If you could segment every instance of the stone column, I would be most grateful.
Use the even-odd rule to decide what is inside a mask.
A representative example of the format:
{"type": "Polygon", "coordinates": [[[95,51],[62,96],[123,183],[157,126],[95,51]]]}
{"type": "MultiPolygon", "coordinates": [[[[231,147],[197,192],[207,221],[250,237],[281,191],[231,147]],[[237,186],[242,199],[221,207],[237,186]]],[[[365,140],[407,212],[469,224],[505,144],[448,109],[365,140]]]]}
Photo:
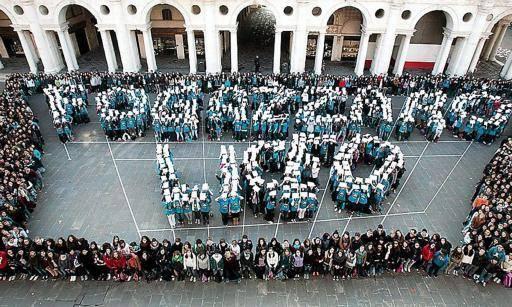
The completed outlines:
{"type": "MultiPolygon", "coordinates": [[[[35,45],[37,48],[40,57],[44,67],[44,71],[48,73],[55,73],[61,70],[64,66],[64,65],[58,51],[58,47],[56,44],[55,34],[53,38],[46,34],[49,34],[43,29],[38,21],[39,17],[33,1],[27,0],[17,2],[22,7],[24,12],[23,16],[23,20],[30,21],[29,27],[22,29],[23,30],[30,30],[33,36],[35,45]]],[[[34,51],[33,58],[37,57],[34,51]]]]}
{"type": "Polygon", "coordinates": [[[1,36],[0,39],[0,57],[4,58],[8,58],[10,57],[7,51],[6,47],[2,38],[1,36]]]}
{"type": "Polygon", "coordinates": [[[305,65],[307,48],[307,41],[308,33],[305,28],[301,27],[294,32],[293,45],[292,54],[291,59],[292,57],[291,66],[291,72],[298,72],[302,73],[305,69],[305,65]]]}
{"type": "Polygon", "coordinates": [[[499,24],[498,23],[495,27],[495,30],[490,37],[490,39],[486,45],[482,56],[485,61],[488,61],[490,57],[491,52],[494,46],[498,36],[500,35],[500,31],[502,30],[502,26],[499,24]]]}
{"type": "Polygon", "coordinates": [[[498,49],[501,45],[509,25],[507,24],[503,24],[505,25],[502,25],[498,36],[497,37],[491,50],[489,56],[489,60],[494,61],[496,61],[496,54],[498,49]]]}
{"type": "Polygon", "coordinates": [[[484,38],[481,38],[477,46],[477,48],[474,54],[468,70],[468,72],[472,73],[475,71],[476,67],[477,66],[481,56],[487,37],[482,37],[484,38]]]}
{"type": "Polygon", "coordinates": [[[398,52],[398,56],[395,62],[395,63],[393,71],[394,74],[400,75],[404,72],[403,71],[407,57],[410,44],[410,41],[412,36],[411,34],[407,34],[402,36],[401,43],[398,52]]]}
{"type": "Polygon", "coordinates": [[[279,74],[280,72],[281,49],[282,33],[282,31],[278,30],[275,31],[274,44],[273,65],[273,73],[275,74],[279,74]]]}
{"type": "Polygon", "coordinates": [[[480,54],[483,47],[484,39],[482,42],[482,37],[487,35],[486,33],[482,33],[482,29],[486,28],[488,23],[487,19],[488,15],[492,12],[492,7],[488,2],[487,4],[483,0],[481,5],[479,5],[478,11],[474,19],[472,26],[472,30],[467,38],[466,42],[459,51],[457,58],[458,62],[457,67],[454,68],[452,72],[456,75],[461,76],[465,74],[469,71],[472,71],[471,66],[476,53],[478,59],[480,54]]]}
{"type": "Polygon", "coordinates": [[[393,33],[387,32],[383,35],[381,45],[379,49],[379,53],[374,56],[374,60],[378,55],[379,59],[376,63],[376,66],[374,72],[376,74],[386,74],[389,70],[390,63],[394,47],[396,36],[396,32],[391,32],[393,33]]]}
{"type": "MultiPolygon", "coordinates": [[[[52,56],[54,63],[53,69],[50,70],[54,73],[61,71],[65,66],[65,63],[63,59],[62,55],[59,49],[56,32],[53,30],[45,30],[44,32],[44,36],[46,40],[49,47],[48,50],[52,55],[52,56]]],[[[45,68],[45,72],[49,72],[51,71],[45,68]]]]}
{"type": "Polygon", "coordinates": [[[376,70],[376,67],[378,67],[378,62],[380,61],[380,57],[379,55],[382,48],[382,43],[384,42],[383,35],[382,33],[378,34],[377,35],[376,45],[373,57],[371,62],[370,69],[371,74],[378,74],[376,70]]]}
{"type": "Polygon", "coordinates": [[[187,33],[188,53],[189,59],[190,73],[194,75],[197,71],[197,57],[195,39],[194,30],[190,29],[187,29],[187,33]]]}
{"type": "Polygon", "coordinates": [[[38,62],[35,54],[35,50],[31,40],[30,42],[26,35],[26,31],[22,30],[14,30],[16,31],[18,35],[26,58],[31,72],[33,73],[37,73],[38,71],[37,62],[38,62]]]}
{"type": "Polygon", "coordinates": [[[363,29],[361,31],[361,35],[359,49],[356,63],[355,70],[356,75],[360,76],[363,75],[364,71],[365,64],[369,41],[369,38],[371,33],[366,32],[366,31],[367,30],[363,29]]]}
{"type": "Polygon", "coordinates": [[[500,74],[504,79],[508,80],[512,79],[512,66],[510,62],[512,62],[512,56],[509,56],[507,60],[508,66],[507,63],[504,67],[504,68],[500,74]],[[506,66],[506,71],[505,69],[506,66]]]}
{"type": "Polygon", "coordinates": [[[325,43],[325,32],[321,31],[318,36],[317,44],[316,48],[315,61],[314,66],[314,70],[316,74],[321,74],[322,72],[322,67],[324,51],[325,43]]]}
{"type": "Polygon", "coordinates": [[[128,30],[125,25],[118,25],[115,30],[115,33],[117,38],[117,42],[119,47],[119,51],[121,56],[122,67],[124,72],[134,72],[138,71],[137,63],[136,58],[139,59],[139,53],[134,53],[134,49],[131,41],[132,31],[128,30]]]}
{"type": "Polygon", "coordinates": [[[507,59],[505,63],[500,72],[500,76],[503,77],[507,74],[510,69],[512,62],[512,54],[510,54],[507,59]]]}
{"type": "Polygon", "coordinates": [[[177,58],[180,59],[185,59],[185,53],[183,39],[183,35],[181,34],[176,34],[175,37],[176,46],[177,58]]]}
{"type": "Polygon", "coordinates": [[[140,56],[139,49],[137,43],[137,35],[135,30],[130,30],[126,33],[128,33],[129,41],[129,46],[130,46],[133,58],[132,57],[133,64],[134,66],[133,71],[137,72],[140,70],[141,66],[140,56]]]}
{"type": "Polygon", "coordinates": [[[72,56],[71,58],[74,66],[78,71],[79,67],[77,60],[77,57],[69,31],[65,31],[64,34],[65,40],[66,40],[72,54],[72,56]]]}
{"type": "Polygon", "coordinates": [[[333,44],[332,48],[331,61],[340,61],[343,49],[344,36],[334,36],[333,39],[333,44]]]}
{"type": "Polygon", "coordinates": [[[447,32],[445,31],[442,43],[441,48],[437,57],[436,62],[433,69],[432,74],[435,75],[442,73],[443,73],[449,54],[453,41],[455,37],[450,33],[452,32],[447,32]]]}
{"type": "Polygon", "coordinates": [[[390,63],[393,51],[395,41],[396,37],[396,33],[397,23],[401,20],[400,15],[403,9],[402,3],[395,2],[393,1],[390,5],[390,7],[387,18],[386,30],[381,36],[381,42],[379,47],[378,45],[378,52],[374,56],[375,65],[372,72],[375,74],[386,74],[389,70],[390,63]]]}
{"type": "Polygon", "coordinates": [[[205,51],[206,69],[206,73],[217,73],[221,72],[220,57],[221,59],[219,42],[220,40],[219,36],[219,32],[215,24],[217,10],[216,1],[210,0],[203,0],[203,12],[204,22],[206,26],[204,30],[204,45],[205,51]]]}
{"type": "Polygon", "coordinates": [[[67,32],[68,34],[68,26],[66,25],[62,27],[56,30],[56,31],[58,35],[60,43],[66,64],[68,71],[78,70],[79,69],[74,50],[72,45],[70,41],[66,35],[67,32]]]}
{"type": "MultiPolygon", "coordinates": [[[[465,49],[472,49],[468,45],[468,37],[458,37],[450,58],[450,62],[449,63],[446,71],[447,75],[456,76],[464,75],[463,68],[461,64],[462,60],[464,56],[465,49]]],[[[473,51],[474,53],[474,48],[473,51]]]]}
{"type": "Polygon", "coordinates": [[[146,56],[147,65],[148,71],[156,71],[157,67],[154,49],[153,44],[153,40],[151,31],[151,27],[148,27],[141,30],[142,32],[144,44],[144,48],[146,56]]]}
{"type": "Polygon", "coordinates": [[[118,69],[118,65],[113,44],[110,32],[110,30],[103,29],[99,31],[101,36],[102,42],[103,47],[107,63],[109,73],[110,72],[114,72],[118,69]]]}
{"type": "Polygon", "coordinates": [[[230,47],[231,67],[231,73],[238,72],[238,52],[237,35],[237,31],[235,28],[234,30],[230,30],[230,47]]]}

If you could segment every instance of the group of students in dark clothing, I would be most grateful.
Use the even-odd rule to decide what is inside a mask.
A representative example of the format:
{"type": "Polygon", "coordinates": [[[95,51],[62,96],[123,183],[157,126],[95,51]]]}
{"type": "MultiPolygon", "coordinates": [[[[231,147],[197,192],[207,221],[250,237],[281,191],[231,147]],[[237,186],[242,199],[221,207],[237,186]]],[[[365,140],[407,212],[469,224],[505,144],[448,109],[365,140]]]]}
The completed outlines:
{"type": "Polygon", "coordinates": [[[204,242],[199,239],[191,243],[176,239],[174,243],[143,237],[140,242],[129,243],[115,237],[111,243],[97,244],[86,239],[70,236],[66,239],[36,238],[30,239],[26,231],[28,218],[36,205],[37,194],[42,187],[42,175],[44,171],[42,160],[44,142],[39,131],[38,122],[27,103],[28,95],[41,92],[49,84],[59,86],[64,79],[77,78],[92,91],[102,91],[115,86],[128,87],[133,85],[145,88],[147,92],[157,92],[176,82],[198,82],[205,93],[211,92],[228,80],[242,86],[267,85],[275,80],[301,90],[307,85],[327,84],[346,88],[350,95],[360,87],[371,85],[382,88],[384,93],[397,94],[408,93],[417,89],[442,90],[452,95],[461,91],[469,92],[483,85],[494,95],[510,96],[510,81],[474,79],[469,77],[451,78],[440,76],[372,76],[352,77],[318,76],[310,74],[271,75],[267,76],[252,74],[189,76],[166,73],[126,73],[74,72],[60,75],[42,74],[15,74],[8,79],[0,99],[0,179],[0,277],[11,280],[17,277],[33,279],[61,278],[106,280],[112,278],[119,281],[144,280],[238,281],[242,278],[280,279],[307,278],[330,275],[334,280],[381,275],[385,272],[397,273],[423,269],[429,276],[436,276],[441,272],[473,278],[483,285],[492,280],[509,286],[512,279],[512,255],[510,206],[511,140],[506,140],[489,165],[475,195],[474,208],[469,219],[463,246],[452,249],[452,245],[438,234],[429,235],[425,229],[419,232],[413,229],[405,235],[397,229],[387,234],[383,227],[360,234],[339,233],[325,234],[320,238],[288,241],[258,239],[255,244],[245,236],[240,240],[229,243],[222,239],[217,244],[210,238],[204,242]]]}
{"type": "Polygon", "coordinates": [[[512,251],[508,251],[501,264],[496,256],[500,251],[492,248],[475,250],[469,245],[453,247],[450,242],[438,234],[429,234],[425,228],[420,231],[411,228],[406,234],[397,229],[387,233],[380,224],[377,229],[351,235],[347,232],[340,234],[337,230],[312,239],[301,240],[297,238],[280,242],[275,237],[268,241],[262,237],[254,242],[245,235],[239,240],[213,242],[211,237],[205,241],[183,242],[179,237],[173,242],[166,239],[160,241],[143,236],[139,242],[127,242],[115,236],[112,241],[101,244],[71,235],[67,238],[50,239],[22,237],[17,244],[9,243],[0,245],[0,276],[4,281],[18,278],[34,280],[41,279],[99,280],[134,281],[213,281],[238,282],[242,279],[286,280],[293,279],[330,278],[335,281],[378,276],[385,273],[395,274],[422,271],[426,276],[435,277],[442,272],[448,275],[470,277],[484,284],[491,278],[506,278],[511,272],[499,267],[503,262],[512,264],[512,251]],[[473,262],[464,262],[467,257],[475,258],[473,262]],[[492,266],[499,266],[497,270],[491,271],[492,266]]]}
{"type": "Polygon", "coordinates": [[[472,208],[464,225],[463,233],[466,246],[464,252],[470,256],[474,254],[471,264],[475,270],[469,272],[469,276],[479,274],[479,278],[475,280],[484,285],[491,280],[502,282],[508,287],[512,287],[512,192],[511,188],[512,180],[512,137],[503,140],[500,147],[485,168],[483,177],[476,187],[475,193],[472,198],[472,208]],[[473,251],[466,251],[469,247],[473,251]],[[483,253],[487,256],[482,258],[483,253]]]}

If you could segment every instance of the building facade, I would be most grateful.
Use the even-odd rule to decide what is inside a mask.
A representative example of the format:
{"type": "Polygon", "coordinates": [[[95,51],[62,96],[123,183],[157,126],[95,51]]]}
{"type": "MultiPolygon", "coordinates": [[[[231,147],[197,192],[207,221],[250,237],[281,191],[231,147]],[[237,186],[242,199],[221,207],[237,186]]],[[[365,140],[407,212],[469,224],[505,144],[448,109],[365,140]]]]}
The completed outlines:
{"type": "MultiPolygon", "coordinates": [[[[79,70],[77,58],[92,50],[101,49],[109,71],[120,70],[130,72],[146,69],[152,71],[158,70],[157,59],[166,56],[187,62],[191,73],[202,71],[214,73],[226,70],[234,72],[239,70],[239,52],[245,46],[239,46],[239,25],[254,9],[263,8],[272,15],[272,31],[273,51],[269,56],[272,60],[272,71],[279,74],[284,64],[292,72],[313,71],[320,74],[325,63],[348,63],[359,76],[367,69],[373,74],[393,73],[400,74],[407,68],[420,68],[430,70],[434,74],[444,72],[450,75],[461,75],[474,71],[479,60],[493,60],[512,18],[512,0],[348,0],[171,0],[0,0],[0,57],[25,56],[32,73],[42,66],[45,72],[53,73],[63,70],[79,70]],[[313,67],[306,67],[309,58],[313,67]]],[[[512,56],[503,64],[502,77],[512,79],[512,56]]]]}

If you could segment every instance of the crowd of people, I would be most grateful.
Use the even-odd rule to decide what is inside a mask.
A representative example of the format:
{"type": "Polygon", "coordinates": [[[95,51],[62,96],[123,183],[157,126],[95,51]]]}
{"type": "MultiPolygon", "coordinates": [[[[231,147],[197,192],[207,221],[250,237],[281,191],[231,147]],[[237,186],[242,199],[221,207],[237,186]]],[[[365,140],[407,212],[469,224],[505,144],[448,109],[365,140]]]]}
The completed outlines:
{"type": "Polygon", "coordinates": [[[202,108],[202,95],[196,85],[185,86],[185,85],[178,84],[159,93],[156,98],[151,112],[153,129],[155,133],[155,137],[158,142],[167,142],[171,141],[182,142],[188,142],[198,139],[198,130],[201,117],[200,112],[202,108]]]}
{"type": "MultiPolygon", "coordinates": [[[[304,108],[308,111],[307,122],[299,118],[300,124],[294,129],[301,132],[320,131],[333,127],[343,130],[339,134],[358,133],[361,125],[375,128],[382,139],[386,141],[393,132],[397,140],[407,140],[415,126],[431,141],[438,140],[445,127],[453,127],[446,122],[455,123],[463,121],[468,134],[476,139],[479,129],[474,128],[482,122],[489,137],[481,137],[487,143],[496,138],[502,126],[508,123],[510,116],[509,97],[509,81],[482,79],[467,77],[450,78],[443,76],[414,76],[405,74],[401,76],[352,76],[316,75],[307,73],[268,75],[249,73],[240,74],[186,75],[159,72],[138,73],[72,72],[59,75],[17,75],[24,80],[24,87],[30,92],[37,92],[48,85],[63,86],[80,86],[92,93],[99,93],[115,88],[158,93],[168,90],[169,86],[174,88],[173,101],[179,97],[185,112],[194,108],[192,100],[197,99],[200,109],[203,94],[209,94],[208,106],[205,111],[205,127],[210,139],[219,141],[224,131],[231,131],[234,139],[240,141],[248,139],[281,140],[286,138],[290,129],[290,119],[304,108]],[[460,116],[448,115],[452,104],[447,102],[451,97],[474,92],[485,93],[490,99],[481,99],[482,104],[495,104],[492,108],[486,107],[483,113],[478,108],[475,115],[468,109],[460,116]],[[390,95],[402,95],[409,96],[397,121],[392,120],[390,95]],[[346,104],[352,100],[351,112],[346,120],[342,117],[346,104]],[[317,111],[313,112],[312,106],[319,103],[324,106],[320,117],[317,111]],[[360,107],[352,107],[360,103],[360,107]]],[[[168,116],[157,118],[154,122],[155,134],[166,133],[174,139],[182,136],[182,130],[190,130],[190,139],[194,140],[197,122],[192,116],[179,118],[168,116]]],[[[124,118],[129,122],[128,113],[124,118]]],[[[125,134],[125,140],[131,134],[125,134]]]]}
{"type": "Polygon", "coordinates": [[[346,209],[352,212],[357,211],[369,213],[382,211],[382,204],[386,196],[397,189],[401,178],[405,172],[404,157],[399,147],[386,141],[382,141],[376,136],[356,134],[348,143],[344,143],[340,145],[338,152],[334,157],[334,163],[331,168],[329,186],[331,193],[331,197],[335,205],[335,210],[339,212],[346,209]],[[368,178],[355,177],[352,172],[360,162],[368,165],[375,164],[375,166],[368,178]]]}
{"type": "Polygon", "coordinates": [[[233,146],[231,145],[227,148],[222,144],[219,159],[219,173],[216,175],[221,185],[219,196],[215,200],[218,204],[219,208],[219,212],[221,216],[223,224],[226,226],[231,218],[234,225],[238,225],[240,222],[240,214],[243,210],[241,201],[245,198],[241,194],[240,174],[238,164],[236,160],[236,154],[233,146]]]}
{"type": "Polygon", "coordinates": [[[150,113],[149,98],[143,89],[137,89],[132,86],[127,88],[116,87],[108,89],[100,93],[95,97],[96,103],[96,111],[100,121],[101,126],[109,140],[133,140],[144,135],[145,131],[150,124],[150,113]]]}
{"type": "Polygon", "coordinates": [[[204,183],[200,189],[198,185],[191,186],[185,183],[180,183],[180,179],[174,167],[174,157],[169,148],[169,144],[157,144],[156,149],[157,168],[161,183],[161,191],[162,197],[161,204],[171,227],[175,229],[176,225],[197,224],[209,225],[210,209],[213,193],[210,191],[208,183],[204,183]]]}
{"type": "Polygon", "coordinates": [[[465,222],[463,232],[465,245],[463,250],[464,254],[463,264],[468,268],[467,275],[485,286],[489,281],[502,282],[508,287],[512,287],[512,156],[512,137],[503,140],[501,145],[484,169],[484,175],[475,188],[475,193],[472,198],[472,208],[465,222]]]}
{"type": "MultiPolygon", "coordinates": [[[[346,89],[347,95],[356,95],[359,88],[370,86],[379,88],[383,94],[409,94],[424,90],[426,96],[441,91],[450,97],[484,88],[491,95],[509,99],[511,86],[509,81],[474,79],[470,77],[448,78],[441,76],[381,76],[341,77],[300,74],[264,76],[255,74],[190,76],[160,73],[102,73],[88,72],[57,75],[37,74],[15,74],[8,79],[0,99],[0,168],[1,172],[0,195],[0,275],[3,279],[28,278],[32,280],[54,278],[86,279],[145,280],[238,281],[243,278],[281,279],[329,276],[336,280],[380,275],[385,272],[425,271],[426,275],[435,277],[442,272],[472,279],[484,286],[491,281],[510,287],[512,283],[511,202],[510,184],[512,171],[512,139],[506,139],[484,171],[484,177],[477,187],[471,212],[466,223],[462,245],[454,247],[438,234],[430,235],[425,229],[421,231],[411,230],[405,235],[397,229],[388,234],[382,226],[362,234],[337,233],[325,234],[320,238],[288,241],[258,239],[255,244],[245,236],[240,240],[229,243],[222,239],[217,244],[210,237],[205,241],[183,242],[178,238],[173,242],[142,237],[141,241],[128,243],[116,237],[110,242],[99,244],[84,238],[30,238],[27,233],[28,219],[36,206],[37,196],[42,187],[44,144],[37,121],[27,102],[28,94],[41,93],[51,85],[57,88],[75,82],[82,84],[93,92],[106,92],[118,86],[128,91],[134,85],[134,91],[165,91],[170,84],[195,84],[205,93],[213,92],[227,83],[247,88],[280,84],[302,91],[308,86],[339,86],[346,89]]],[[[308,148],[306,134],[293,136],[285,161],[282,188],[291,199],[289,208],[295,207],[294,195],[309,197],[317,192],[312,165],[321,163],[320,158],[310,153],[315,144],[308,148]],[[303,161],[309,161],[311,173],[304,173],[303,161]]],[[[221,196],[217,199],[224,222],[240,213],[235,206],[243,199],[244,187],[251,180],[243,177],[253,172],[245,170],[239,172],[233,148],[222,153],[219,178],[222,185],[221,196]]],[[[192,207],[201,201],[202,189],[179,184],[179,194],[171,170],[173,159],[161,147],[158,172],[169,181],[163,181],[163,205],[168,210],[168,200],[174,201],[174,193],[178,194],[176,205],[192,207]]],[[[355,150],[364,158],[352,159],[352,163],[376,159],[379,146],[370,138],[355,150]]],[[[384,153],[379,163],[396,164],[388,184],[396,183],[401,167],[398,160],[387,161],[387,157],[400,157],[390,146],[383,146],[392,153],[384,153]]],[[[183,222],[198,222],[198,215],[183,211],[181,217],[183,222]]],[[[493,109],[486,116],[495,116],[501,108],[493,105],[493,109]]]]}
{"type": "MultiPolygon", "coordinates": [[[[84,124],[90,122],[88,111],[88,100],[87,91],[83,85],[72,82],[68,83],[61,83],[59,87],[51,84],[47,87],[43,89],[49,109],[49,113],[51,117],[58,136],[61,142],[65,143],[69,141],[73,141],[73,125],[84,124]]],[[[72,78],[68,81],[74,81],[72,78]]]]}
{"type": "Polygon", "coordinates": [[[447,111],[447,126],[453,133],[454,137],[481,142],[488,145],[492,144],[502,134],[512,115],[512,103],[509,101],[503,101],[501,97],[490,95],[486,92],[476,91],[469,93],[464,93],[455,97],[452,102],[450,107],[447,111]]]}
{"type": "Polygon", "coordinates": [[[330,278],[334,281],[373,277],[385,274],[406,274],[412,272],[435,278],[442,274],[474,279],[485,286],[490,279],[502,281],[510,288],[510,270],[512,263],[512,251],[502,249],[473,249],[470,244],[455,247],[445,238],[436,233],[430,234],[425,228],[420,231],[411,228],[406,234],[398,230],[386,231],[380,224],[375,230],[369,229],[362,234],[345,232],[341,234],[337,231],[313,238],[283,240],[259,238],[254,241],[244,234],[240,240],[227,241],[221,238],[217,243],[210,237],[204,241],[200,239],[190,242],[177,238],[172,242],[166,239],[161,241],[144,235],[139,242],[128,242],[115,236],[112,241],[101,244],[71,235],[66,238],[61,237],[56,240],[37,237],[32,240],[25,236],[18,242],[8,242],[0,247],[0,279],[11,280],[18,278],[33,280],[42,279],[96,280],[141,281],[239,282],[243,279],[286,280],[330,278]]]}
{"type": "Polygon", "coordinates": [[[267,142],[261,141],[247,149],[244,154],[244,158],[241,165],[241,174],[243,191],[246,198],[246,203],[256,218],[261,212],[268,223],[273,223],[277,212],[278,220],[294,222],[298,220],[311,219],[318,209],[317,189],[320,166],[320,159],[307,150],[307,139],[305,135],[294,134],[289,149],[285,151],[285,141],[279,141],[267,142]],[[272,180],[267,182],[262,177],[264,172],[278,172],[282,172],[282,181],[272,180]]]}

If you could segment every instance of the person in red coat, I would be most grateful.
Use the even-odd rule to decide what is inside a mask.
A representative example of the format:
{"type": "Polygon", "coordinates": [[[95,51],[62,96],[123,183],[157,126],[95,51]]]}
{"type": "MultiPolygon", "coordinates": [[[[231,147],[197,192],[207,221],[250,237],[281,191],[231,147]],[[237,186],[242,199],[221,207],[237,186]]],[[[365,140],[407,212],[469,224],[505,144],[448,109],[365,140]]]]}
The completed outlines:
{"type": "Polygon", "coordinates": [[[0,250],[0,278],[4,280],[6,279],[6,274],[8,262],[7,255],[6,251],[2,250],[0,250]]]}
{"type": "Polygon", "coordinates": [[[434,255],[436,251],[435,247],[435,243],[429,243],[431,244],[426,244],[422,249],[421,253],[421,257],[423,264],[424,268],[428,268],[427,267],[434,257],[434,255]]]}
{"type": "Polygon", "coordinates": [[[110,268],[114,277],[114,279],[122,281],[124,281],[127,277],[125,273],[126,266],[127,264],[126,257],[117,251],[114,251],[110,262],[110,268]]]}

